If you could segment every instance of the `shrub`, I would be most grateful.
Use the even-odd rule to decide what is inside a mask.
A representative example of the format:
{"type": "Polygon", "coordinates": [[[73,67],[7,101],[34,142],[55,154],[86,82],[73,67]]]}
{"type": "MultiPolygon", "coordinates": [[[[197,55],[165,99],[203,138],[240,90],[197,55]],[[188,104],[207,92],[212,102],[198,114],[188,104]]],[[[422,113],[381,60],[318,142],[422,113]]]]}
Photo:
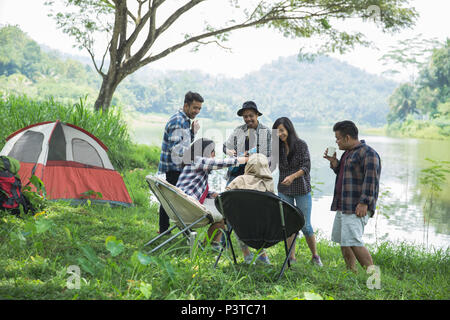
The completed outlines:
{"type": "Polygon", "coordinates": [[[131,155],[135,149],[144,154],[143,159],[152,159],[153,155],[150,156],[151,151],[143,151],[146,149],[133,146],[127,126],[120,109],[112,106],[107,112],[101,111],[95,112],[92,107],[86,106],[85,100],[80,99],[79,103],[73,104],[66,104],[56,101],[52,98],[45,100],[36,100],[28,98],[26,95],[17,96],[11,95],[4,95],[0,93],[0,108],[2,116],[0,118],[0,149],[4,146],[6,137],[17,130],[29,125],[40,122],[60,120],[81,127],[99,138],[108,148],[108,153],[111,161],[115,168],[119,170],[132,168],[136,161],[140,165],[145,162],[136,160],[131,155]]]}

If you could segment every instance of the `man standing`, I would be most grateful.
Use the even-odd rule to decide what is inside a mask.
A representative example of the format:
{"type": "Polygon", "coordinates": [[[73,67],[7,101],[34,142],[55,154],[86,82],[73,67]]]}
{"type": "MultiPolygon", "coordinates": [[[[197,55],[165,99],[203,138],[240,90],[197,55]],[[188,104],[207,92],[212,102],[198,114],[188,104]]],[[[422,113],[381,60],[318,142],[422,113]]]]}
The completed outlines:
{"type": "MultiPolygon", "coordinates": [[[[204,100],[200,94],[189,91],[185,96],[183,108],[173,115],[166,124],[162,143],[160,160],[158,168],[158,174],[165,174],[167,181],[175,186],[182,170],[182,159],[183,153],[190,145],[194,141],[194,137],[200,128],[197,120],[190,122],[198,115],[201,110],[202,104],[204,100]]],[[[160,207],[159,216],[159,233],[165,232],[169,227],[169,218],[161,205],[160,207]]]]}
{"type": "MultiPolygon", "coordinates": [[[[253,149],[257,153],[263,153],[270,161],[272,149],[272,141],[271,130],[260,122],[257,118],[263,115],[258,109],[254,101],[247,101],[243,103],[242,108],[237,111],[237,115],[243,118],[244,124],[237,127],[223,145],[223,152],[231,156],[239,156],[242,154],[249,155],[249,151],[253,149]]],[[[244,174],[245,164],[227,171],[227,185],[236,177],[244,174]]]]}
{"type": "Polygon", "coordinates": [[[330,161],[330,167],[336,174],[334,194],[331,210],[336,212],[332,233],[332,241],[340,243],[342,254],[348,268],[356,272],[356,259],[365,269],[373,264],[372,257],[362,241],[365,226],[374,213],[379,190],[379,182],[381,170],[380,158],[377,152],[363,141],[358,139],[358,129],[352,121],[343,121],[335,124],[333,128],[339,149],[345,151],[339,161],[336,157],[336,153],[329,157],[325,151],[324,158],[330,161]]]}

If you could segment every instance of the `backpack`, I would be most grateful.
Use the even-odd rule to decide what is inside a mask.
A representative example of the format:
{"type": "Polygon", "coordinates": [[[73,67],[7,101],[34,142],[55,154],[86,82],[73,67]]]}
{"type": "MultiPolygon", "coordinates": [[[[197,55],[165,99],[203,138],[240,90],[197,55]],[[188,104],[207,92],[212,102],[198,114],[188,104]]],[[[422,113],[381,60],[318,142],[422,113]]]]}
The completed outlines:
{"type": "Polygon", "coordinates": [[[21,213],[20,206],[22,206],[24,213],[33,212],[33,209],[30,202],[22,193],[22,184],[18,172],[20,168],[20,163],[16,159],[5,156],[0,156],[0,210],[6,210],[13,214],[18,215],[21,213]]]}

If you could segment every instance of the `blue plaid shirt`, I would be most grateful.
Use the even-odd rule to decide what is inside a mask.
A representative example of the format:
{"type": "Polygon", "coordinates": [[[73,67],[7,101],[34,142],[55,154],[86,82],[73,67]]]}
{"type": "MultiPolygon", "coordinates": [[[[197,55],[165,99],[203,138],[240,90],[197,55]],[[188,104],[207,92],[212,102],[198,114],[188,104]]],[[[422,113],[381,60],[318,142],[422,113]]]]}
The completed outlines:
{"type": "Polygon", "coordinates": [[[160,160],[158,168],[158,175],[170,171],[182,171],[182,157],[183,153],[190,145],[194,138],[194,134],[190,128],[191,124],[190,120],[182,110],[180,110],[172,116],[166,124],[162,143],[160,160]]]}
{"type": "MultiPolygon", "coordinates": [[[[180,175],[176,186],[182,190],[187,194],[192,196],[199,200],[205,191],[208,181],[208,176],[211,170],[220,169],[232,166],[237,165],[237,158],[233,157],[222,159],[199,157],[197,156],[193,164],[186,165],[180,175]]],[[[209,191],[207,195],[211,195],[214,191],[209,191]]]]}

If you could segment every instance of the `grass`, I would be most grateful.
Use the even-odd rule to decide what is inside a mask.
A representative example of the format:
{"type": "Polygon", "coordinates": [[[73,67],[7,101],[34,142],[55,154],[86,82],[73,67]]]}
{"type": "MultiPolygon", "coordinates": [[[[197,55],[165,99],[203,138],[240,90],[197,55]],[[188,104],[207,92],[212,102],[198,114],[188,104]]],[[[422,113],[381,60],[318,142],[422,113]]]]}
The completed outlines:
{"type": "MultiPolygon", "coordinates": [[[[323,269],[310,264],[310,252],[303,237],[298,243],[296,255],[299,261],[288,270],[280,281],[275,280],[284,258],[284,249],[281,243],[267,250],[274,266],[269,267],[260,265],[250,266],[244,264],[238,245],[234,242],[239,264],[234,265],[229,252],[222,258],[217,269],[212,269],[216,255],[207,244],[205,249],[191,252],[183,238],[151,256],[143,245],[156,235],[158,221],[157,204],[148,202],[148,192],[143,181],[147,170],[135,170],[125,174],[125,180],[137,205],[131,208],[110,208],[106,206],[89,206],[71,207],[62,202],[51,202],[42,214],[34,217],[19,218],[0,212],[0,298],[7,299],[225,299],[255,300],[276,299],[303,299],[310,296],[326,299],[449,299],[449,251],[438,250],[427,252],[407,244],[382,243],[379,247],[370,247],[375,264],[381,268],[381,289],[368,289],[367,282],[371,275],[361,268],[357,274],[346,270],[339,247],[318,234],[318,250],[324,264],[323,269]],[[68,273],[69,266],[80,267],[80,289],[69,289],[72,274],[68,273]]],[[[204,237],[206,232],[205,228],[199,230],[199,236],[204,237]]]]}

